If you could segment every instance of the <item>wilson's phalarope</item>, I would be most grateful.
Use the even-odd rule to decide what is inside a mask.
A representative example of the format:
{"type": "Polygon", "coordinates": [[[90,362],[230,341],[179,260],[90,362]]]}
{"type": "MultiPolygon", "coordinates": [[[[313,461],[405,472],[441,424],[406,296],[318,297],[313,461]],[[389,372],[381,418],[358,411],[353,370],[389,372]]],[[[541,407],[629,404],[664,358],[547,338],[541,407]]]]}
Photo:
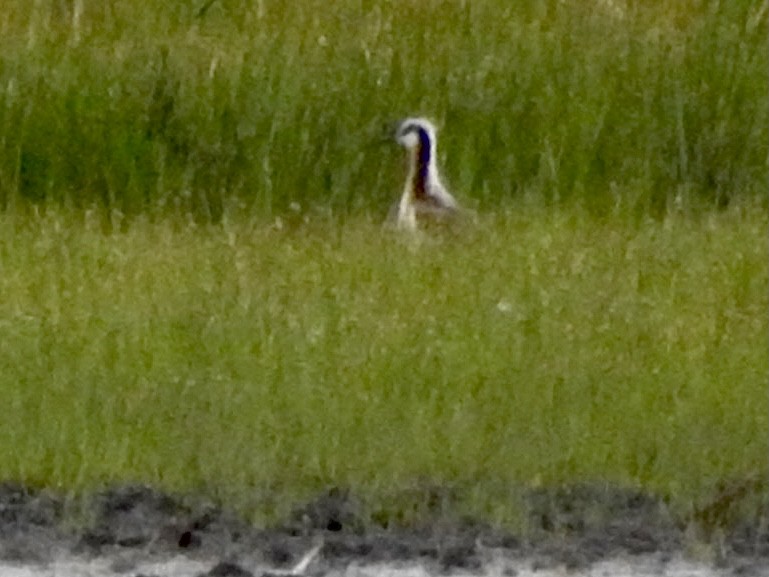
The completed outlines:
{"type": "Polygon", "coordinates": [[[458,210],[458,205],[455,199],[446,189],[440,179],[437,166],[436,153],[437,140],[435,126],[425,118],[408,118],[400,123],[396,136],[397,142],[409,151],[409,171],[404,190],[397,207],[396,224],[399,229],[416,230],[419,220],[442,220],[454,216],[458,210]]]}

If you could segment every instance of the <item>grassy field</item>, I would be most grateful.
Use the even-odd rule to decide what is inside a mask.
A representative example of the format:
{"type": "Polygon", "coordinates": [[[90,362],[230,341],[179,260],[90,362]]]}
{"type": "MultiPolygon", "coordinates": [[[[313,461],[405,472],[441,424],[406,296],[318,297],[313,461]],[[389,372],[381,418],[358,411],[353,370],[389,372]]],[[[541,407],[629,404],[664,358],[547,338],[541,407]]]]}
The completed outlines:
{"type": "Polygon", "coordinates": [[[443,127],[441,148],[450,183],[470,203],[486,209],[526,195],[553,201],[578,199],[593,212],[608,214],[618,203],[642,214],[663,214],[673,200],[721,207],[737,196],[763,196],[767,180],[769,100],[766,0],[662,0],[630,3],[620,0],[485,2],[338,0],[330,7],[320,0],[297,3],[235,0],[152,2],[64,0],[8,0],[0,26],[0,207],[51,200],[75,207],[105,206],[129,214],[193,214],[201,222],[218,221],[227,210],[268,215],[283,213],[293,202],[306,210],[381,214],[399,187],[398,152],[380,144],[383,126],[405,116],[428,114],[443,127]]]}
{"type": "Polygon", "coordinates": [[[353,1],[288,3],[228,0],[130,3],[77,0],[7,0],[0,21],[0,391],[7,408],[0,422],[0,477],[81,492],[112,482],[138,481],[173,490],[202,490],[265,519],[330,485],[350,486],[374,507],[398,508],[394,495],[417,484],[462,487],[459,507],[500,521],[519,516],[510,490],[564,482],[605,481],[660,492],[685,509],[708,498],[719,481],[766,475],[768,455],[767,359],[769,95],[766,0],[555,1],[353,1]],[[382,138],[386,124],[415,114],[427,114],[441,126],[439,154],[447,181],[461,202],[478,210],[480,221],[459,235],[404,239],[382,231],[379,223],[402,186],[402,152],[382,138]]]}
{"type": "Polygon", "coordinates": [[[418,482],[467,488],[462,506],[502,520],[516,515],[508,490],[563,482],[604,481],[661,492],[683,507],[709,495],[720,480],[751,478],[767,471],[769,416],[767,409],[767,212],[754,205],[715,214],[640,221],[600,220],[579,210],[525,208],[485,218],[460,239],[428,238],[418,244],[381,232],[378,222],[349,221],[345,227],[311,223],[283,230],[242,222],[202,228],[181,222],[135,223],[127,232],[104,235],[98,218],[54,211],[37,219],[5,217],[0,221],[1,394],[7,409],[0,424],[0,477],[81,491],[116,481],[143,481],[176,491],[202,490],[267,516],[330,485],[348,486],[378,504],[418,482]]]}

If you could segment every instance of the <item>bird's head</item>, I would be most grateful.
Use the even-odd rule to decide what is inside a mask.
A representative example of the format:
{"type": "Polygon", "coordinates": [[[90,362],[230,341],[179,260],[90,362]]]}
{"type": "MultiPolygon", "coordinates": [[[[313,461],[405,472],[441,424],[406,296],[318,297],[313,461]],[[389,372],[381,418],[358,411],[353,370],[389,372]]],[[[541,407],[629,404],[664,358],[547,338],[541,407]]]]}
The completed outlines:
{"type": "Polygon", "coordinates": [[[400,123],[396,132],[396,141],[401,145],[408,149],[412,149],[420,145],[433,149],[436,138],[436,130],[433,124],[429,120],[422,118],[409,118],[404,120],[400,123]]]}

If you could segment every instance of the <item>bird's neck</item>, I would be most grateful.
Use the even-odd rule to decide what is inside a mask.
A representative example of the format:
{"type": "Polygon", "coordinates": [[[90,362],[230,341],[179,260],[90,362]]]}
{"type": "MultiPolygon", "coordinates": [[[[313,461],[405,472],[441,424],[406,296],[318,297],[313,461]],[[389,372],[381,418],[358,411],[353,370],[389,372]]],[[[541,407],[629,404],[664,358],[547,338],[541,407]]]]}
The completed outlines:
{"type": "Polygon", "coordinates": [[[429,188],[437,178],[437,170],[436,166],[434,144],[430,142],[426,135],[420,135],[420,143],[412,150],[409,180],[410,187],[414,198],[424,198],[429,188]]]}

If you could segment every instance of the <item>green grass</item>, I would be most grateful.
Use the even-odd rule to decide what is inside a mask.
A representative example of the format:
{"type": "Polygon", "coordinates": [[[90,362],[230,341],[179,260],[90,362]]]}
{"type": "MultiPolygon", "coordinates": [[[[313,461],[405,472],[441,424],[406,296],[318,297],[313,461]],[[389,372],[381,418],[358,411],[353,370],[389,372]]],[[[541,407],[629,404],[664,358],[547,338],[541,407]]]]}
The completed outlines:
{"type": "Polygon", "coordinates": [[[0,360],[0,393],[7,407],[0,425],[0,477],[83,492],[113,482],[141,481],[174,491],[203,491],[260,516],[274,514],[330,485],[347,486],[374,503],[386,503],[395,492],[426,483],[466,488],[461,506],[500,519],[516,518],[508,490],[565,482],[604,481],[659,492],[683,507],[709,497],[719,481],[765,474],[769,425],[766,393],[768,276],[767,211],[751,205],[696,217],[672,216],[664,220],[598,219],[583,210],[527,207],[485,218],[460,239],[426,238],[419,244],[385,233],[366,219],[273,228],[243,220],[206,228],[178,221],[137,221],[124,232],[105,235],[97,215],[51,211],[37,218],[5,216],[0,221],[0,360]]]}
{"type": "Polygon", "coordinates": [[[331,484],[351,487],[373,506],[397,507],[397,492],[438,483],[461,488],[462,508],[497,519],[516,519],[515,488],[599,480],[660,492],[684,508],[706,501],[719,481],[759,476],[767,471],[767,210],[769,99],[766,1],[664,0],[631,3],[618,0],[488,2],[343,0],[326,2],[109,2],[8,0],[0,20],[0,396],[8,407],[0,424],[0,477],[81,492],[112,482],[144,481],[173,491],[202,490],[265,518],[331,484]],[[462,203],[479,209],[481,226],[469,226],[459,238],[427,237],[419,244],[381,232],[379,223],[402,186],[402,151],[382,139],[385,124],[416,114],[430,115],[441,126],[439,155],[448,183],[462,203]]]}
{"type": "Polygon", "coordinates": [[[339,0],[331,7],[317,0],[294,6],[265,1],[215,0],[203,15],[196,15],[205,2],[109,2],[11,0],[5,3],[0,37],[0,207],[49,200],[76,207],[104,206],[129,214],[192,214],[201,222],[218,221],[228,209],[268,215],[284,213],[290,204],[340,213],[381,213],[399,189],[397,150],[379,145],[383,124],[421,113],[435,118],[443,127],[441,145],[450,182],[466,202],[487,208],[523,195],[555,202],[576,198],[595,213],[608,214],[617,203],[643,214],[664,214],[673,200],[722,207],[736,197],[764,196],[767,181],[769,69],[766,8],[764,0],[626,2],[619,0],[488,2],[339,0]]]}

